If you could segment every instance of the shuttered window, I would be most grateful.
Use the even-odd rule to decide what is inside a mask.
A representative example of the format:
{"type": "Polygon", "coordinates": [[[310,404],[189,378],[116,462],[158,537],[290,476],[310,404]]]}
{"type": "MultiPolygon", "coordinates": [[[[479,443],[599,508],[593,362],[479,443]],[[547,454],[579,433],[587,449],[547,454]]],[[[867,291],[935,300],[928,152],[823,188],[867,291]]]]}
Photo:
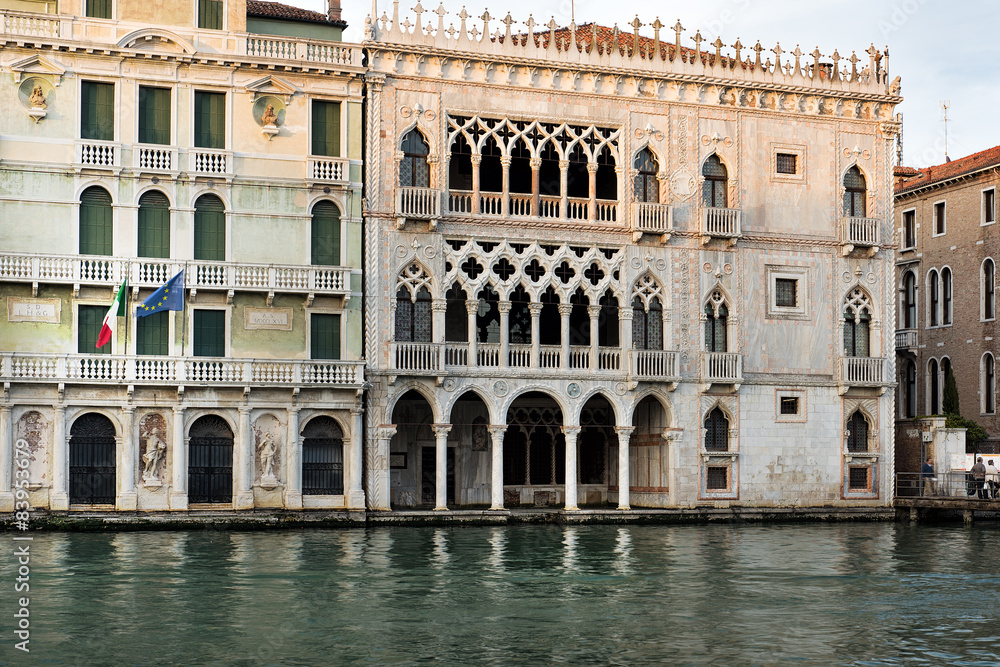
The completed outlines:
{"type": "Polygon", "coordinates": [[[226,312],[219,310],[193,310],[193,347],[195,356],[221,357],[225,356],[225,320],[226,312]]]}
{"type": "Polygon", "coordinates": [[[198,27],[204,29],[220,30],[223,29],[223,4],[222,0],[199,0],[198,7],[198,27]]]}
{"type": "Polygon", "coordinates": [[[314,205],[311,224],[311,264],[316,265],[340,265],[340,223],[339,210],[333,202],[322,201],[314,205]]]}
{"type": "Polygon", "coordinates": [[[100,348],[95,347],[103,324],[104,318],[111,304],[107,306],[93,305],[80,305],[78,312],[78,352],[82,354],[110,354],[112,347],[111,342],[100,348]]]}
{"type": "Polygon", "coordinates": [[[310,319],[310,358],[315,359],[340,359],[340,315],[328,314],[311,314],[310,319]]]}
{"type": "Polygon", "coordinates": [[[212,195],[204,195],[195,202],[194,231],[194,259],[200,260],[219,261],[225,260],[225,250],[226,222],[224,205],[219,198],[212,195]]]}
{"type": "Polygon", "coordinates": [[[136,319],[136,355],[168,355],[168,346],[169,322],[168,317],[169,311],[161,311],[154,314],[136,319]]]}
{"type": "Polygon", "coordinates": [[[108,19],[112,18],[112,0],[86,0],[86,16],[90,18],[99,18],[108,19]]]}
{"type": "Polygon", "coordinates": [[[226,95],[222,93],[213,93],[201,91],[195,91],[195,146],[200,148],[221,149],[225,148],[226,112],[226,95]]]}
{"type": "Polygon", "coordinates": [[[139,113],[138,136],[140,143],[157,144],[170,144],[170,89],[139,86],[139,113]]]}
{"type": "Polygon", "coordinates": [[[340,156],[340,120],[341,106],[339,102],[327,102],[313,100],[312,105],[312,154],[324,156],[340,156]]]}
{"type": "Polygon", "coordinates": [[[80,254],[89,255],[112,255],[112,233],[113,227],[112,204],[111,198],[107,191],[99,187],[91,187],[84,191],[81,197],[79,216],[79,222],[80,254]]]}
{"type": "Polygon", "coordinates": [[[81,138],[86,139],[105,141],[112,141],[114,137],[114,84],[85,81],[81,85],[81,138]]]}
{"type": "Polygon", "coordinates": [[[139,203],[137,237],[137,257],[169,258],[170,254],[170,221],[169,202],[164,194],[157,192],[147,192],[140,198],[139,203]]]}

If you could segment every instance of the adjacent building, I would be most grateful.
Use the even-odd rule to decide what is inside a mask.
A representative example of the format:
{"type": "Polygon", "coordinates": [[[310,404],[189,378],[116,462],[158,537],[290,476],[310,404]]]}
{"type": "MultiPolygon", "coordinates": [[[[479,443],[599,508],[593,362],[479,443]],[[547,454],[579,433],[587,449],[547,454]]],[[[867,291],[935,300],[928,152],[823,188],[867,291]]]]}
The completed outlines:
{"type": "Polygon", "coordinates": [[[32,507],[53,509],[181,510],[197,508],[363,508],[362,459],[361,145],[363,69],[360,46],[342,43],[338,4],[325,15],[258,0],[182,0],[166,3],[116,2],[109,0],[0,0],[0,289],[4,310],[0,327],[0,510],[13,509],[11,451],[15,443],[31,449],[28,485],[32,507]],[[135,319],[135,307],[182,270],[184,308],[135,319]],[[109,345],[94,347],[105,313],[125,280],[129,307],[109,345]]]}
{"type": "Polygon", "coordinates": [[[888,55],[870,47],[863,58],[705,42],[701,34],[652,23],[653,38],[630,33],[594,25],[517,27],[511,18],[425,12],[419,4],[404,21],[395,2],[391,14],[366,25],[365,331],[368,368],[366,490],[371,509],[546,506],[577,507],[802,506],[873,506],[892,502],[896,288],[891,170],[900,82],[889,80],[888,55]]]}

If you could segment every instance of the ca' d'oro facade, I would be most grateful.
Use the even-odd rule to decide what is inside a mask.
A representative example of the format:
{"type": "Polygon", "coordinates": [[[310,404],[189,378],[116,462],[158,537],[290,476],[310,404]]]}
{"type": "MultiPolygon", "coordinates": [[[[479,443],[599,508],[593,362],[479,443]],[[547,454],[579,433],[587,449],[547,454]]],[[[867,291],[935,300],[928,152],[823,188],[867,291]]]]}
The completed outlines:
{"type": "Polygon", "coordinates": [[[55,510],[155,510],[282,508],[362,508],[360,391],[363,385],[361,296],[361,48],[341,41],[339,13],[317,14],[270,2],[197,0],[169,3],[66,1],[58,4],[19,0],[5,7],[0,35],[0,110],[5,122],[0,148],[0,292],[4,300],[0,362],[0,509],[13,509],[11,455],[13,444],[24,439],[31,451],[28,483],[31,507],[55,510]],[[128,279],[129,311],[182,269],[185,310],[120,320],[113,342],[95,350],[96,333],[119,286],[128,279]]]}

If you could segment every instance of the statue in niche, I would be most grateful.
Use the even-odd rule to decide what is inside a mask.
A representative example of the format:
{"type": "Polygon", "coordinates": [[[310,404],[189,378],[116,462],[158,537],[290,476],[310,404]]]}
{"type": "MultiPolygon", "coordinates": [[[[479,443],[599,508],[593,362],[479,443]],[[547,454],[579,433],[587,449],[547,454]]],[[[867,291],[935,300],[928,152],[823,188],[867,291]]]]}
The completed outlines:
{"type": "Polygon", "coordinates": [[[273,466],[276,449],[270,432],[266,432],[261,443],[260,451],[260,455],[262,475],[262,481],[269,482],[277,482],[273,472],[273,466]]]}
{"type": "Polygon", "coordinates": [[[141,457],[144,462],[143,482],[153,484],[159,483],[156,473],[156,468],[166,452],[166,444],[159,435],[158,430],[153,429],[147,439],[146,453],[141,457]]]}
{"type": "Polygon", "coordinates": [[[262,116],[262,122],[266,125],[276,125],[278,118],[277,113],[276,113],[272,104],[268,104],[262,116]]]}
{"type": "Polygon", "coordinates": [[[40,84],[36,84],[33,88],[29,98],[32,107],[45,109],[47,106],[45,100],[45,95],[40,84]]]}

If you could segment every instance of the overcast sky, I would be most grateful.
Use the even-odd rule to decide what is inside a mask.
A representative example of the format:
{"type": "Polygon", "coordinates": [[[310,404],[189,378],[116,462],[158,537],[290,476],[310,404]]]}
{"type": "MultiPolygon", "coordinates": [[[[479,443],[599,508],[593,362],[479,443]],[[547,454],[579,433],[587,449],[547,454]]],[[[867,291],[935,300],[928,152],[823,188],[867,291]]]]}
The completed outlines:
{"type": "MultiPolygon", "coordinates": [[[[871,43],[890,50],[890,77],[901,76],[904,101],[896,110],[904,114],[904,164],[921,167],[944,162],[945,135],[940,102],[950,102],[947,153],[954,159],[1000,144],[1000,122],[996,122],[1000,105],[1000,40],[997,36],[1000,2],[989,0],[704,0],[696,2],[643,2],[639,0],[617,0],[610,5],[602,0],[575,0],[576,24],[591,22],[625,27],[637,16],[646,24],[658,17],[670,26],[679,18],[686,30],[682,38],[689,39],[697,28],[712,42],[717,34],[729,45],[739,39],[750,46],[758,40],[769,49],[778,41],[787,52],[799,45],[807,53],[817,46],[825,56],[836,50],[847,58],[853,49],[867,63],[864,51],[871,43]]],[[[561,26],[570,23],[571,0],[509,0],[505,4],[474,1],[463,3],[469,13],[478,17],[486,7],[493,16],[502,17],[509,11],[515,20],[524,22],[532,12],[537,23],[547,23],[552,16],[561,26]]],[[[342,0],[343,17],[349,24],[345,41],[360,41],[365,17],[371,10],[371,3],[342,0]]],[[[287,4],[325,12],[326,0],[283,0],[287,4]]],[[[444,0],[446,26],[463,7],[461,0],[444,0]]],[[[400,16],[410,15],[418,0],[401,0],[400,16]]],[[[378,12],[393,13],[391,0],[378,0],[378,12]]],[[[436,9],[436,0],[426,0],[425,10],[436,9]]],[[[672,32],[664,31],[660,34],[672,40],[672,32]]]]}

